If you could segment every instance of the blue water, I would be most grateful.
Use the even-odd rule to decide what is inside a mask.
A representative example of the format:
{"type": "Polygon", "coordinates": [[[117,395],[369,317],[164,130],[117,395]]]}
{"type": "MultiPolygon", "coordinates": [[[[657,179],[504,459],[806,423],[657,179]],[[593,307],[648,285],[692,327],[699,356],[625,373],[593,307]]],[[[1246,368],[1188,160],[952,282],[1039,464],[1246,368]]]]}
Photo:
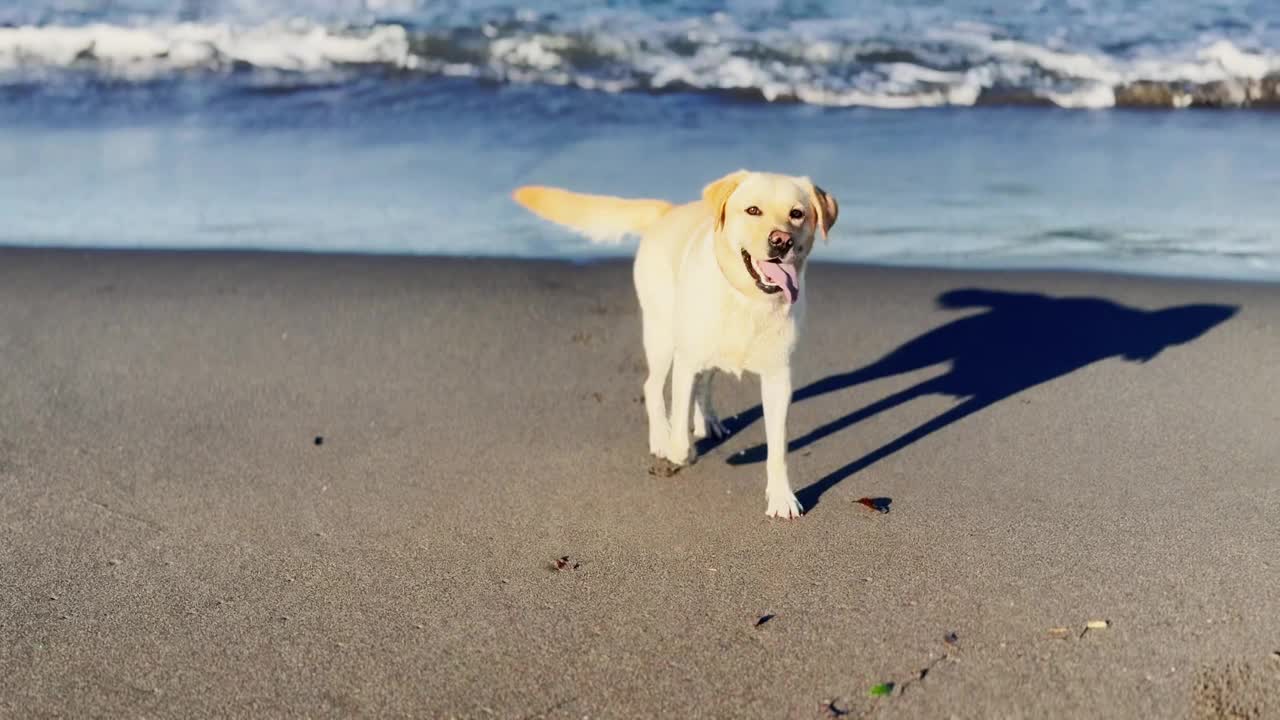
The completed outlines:
{"type": "Polygon", "coordinates": [[[582,258],[628,254],[629,248],[593,246],[525,215],[508,200],[511,187],[533,182],[606,193],[692,199],[708,180],[740,167],[808,174],[839,198],[843,212],[822,259],[961,267],[1048,267],[1280,280],[1280,115],[1264,107],[1279,69],[1280,3],[1166,3],[1108,0],[931,3],[801,2],[526,3],[303,0],[268,2],[41,2],[0,6],[0,245],[268,249],[582,258]],[[1128,90],[1155,87],[1165,93],[1149,104],[1128,90]]]}

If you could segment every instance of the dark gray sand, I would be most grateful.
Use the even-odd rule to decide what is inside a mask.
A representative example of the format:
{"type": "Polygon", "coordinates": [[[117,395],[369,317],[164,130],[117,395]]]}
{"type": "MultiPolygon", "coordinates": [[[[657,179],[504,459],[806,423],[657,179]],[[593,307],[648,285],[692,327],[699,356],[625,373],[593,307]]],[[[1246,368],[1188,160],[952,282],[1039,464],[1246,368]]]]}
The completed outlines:
{"type": "Polygon", "coordinates": [[[765,717],[1280,717],[1280,287],[1062,274],[939,272],[816,266],[810,270],[811,319],[796,362],[792,477],[810,513],[792,522],[766,520],[763,467],[751,449],[763,440],[755,383],[719,380],[720,408],[741,431],[672,477],[651,476],[640,390],[644,367],[629,266],[389,258],[0,251],[0,717],[765,717]]]}

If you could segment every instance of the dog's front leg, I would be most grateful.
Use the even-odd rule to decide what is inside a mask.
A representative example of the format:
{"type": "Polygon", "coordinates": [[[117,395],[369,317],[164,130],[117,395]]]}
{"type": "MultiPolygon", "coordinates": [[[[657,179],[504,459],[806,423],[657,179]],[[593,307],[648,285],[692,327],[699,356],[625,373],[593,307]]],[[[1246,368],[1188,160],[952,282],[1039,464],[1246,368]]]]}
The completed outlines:
{"type": "Polygon", "coordinates": [[[788,411],[792,393],[790,368],[782,368],[761,375],[761,386],[767,445],[767,515],[771,517],[788,518],[800,517],[802,509],[790,486],[786,461],[787,445],[786,427],[788,411]]]}
{"type": "Polygon", "coordinates": [[[690,437],[690,408],[697,373],[693,365],[684,357],[677,353],[673,363],[672,378],[672,409],[670,419],[670,439],[668,460],[678,465],[683,465],[689,461],[691,448],[690,437]]]}
{"type": "Polygon", "coordinates": [[[695,382],[693,409],[693,438],[702,439],[707,437],[720,438],[728,436],[728,430],[718,417],[713,408],[711,394],[711,385],[716,370],[707,370],[700,374],[695,382]]]}

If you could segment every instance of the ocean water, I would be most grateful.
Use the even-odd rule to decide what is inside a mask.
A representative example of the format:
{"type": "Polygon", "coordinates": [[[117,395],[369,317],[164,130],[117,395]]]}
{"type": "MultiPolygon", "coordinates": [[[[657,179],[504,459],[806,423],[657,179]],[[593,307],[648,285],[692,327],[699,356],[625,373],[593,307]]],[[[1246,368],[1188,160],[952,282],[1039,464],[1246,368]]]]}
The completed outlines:
{"type": "Polygon", "coordinates": [[[591,259],[630,253],[629,247],[596,247],[523,214],[507,197],[518,183],[546,183],[600,193],[692,199],[707,181],[740,167],[807,174],[839,198],[843,212],[823,260],[968,267],[1045,267],[1280,280],[1280,3],[1267,1],[993,0],[874,2],[859,0],[626,1],[200,0],[37,0],[0,6],[0,244],[31,246],[275,249],[591,259]]]}

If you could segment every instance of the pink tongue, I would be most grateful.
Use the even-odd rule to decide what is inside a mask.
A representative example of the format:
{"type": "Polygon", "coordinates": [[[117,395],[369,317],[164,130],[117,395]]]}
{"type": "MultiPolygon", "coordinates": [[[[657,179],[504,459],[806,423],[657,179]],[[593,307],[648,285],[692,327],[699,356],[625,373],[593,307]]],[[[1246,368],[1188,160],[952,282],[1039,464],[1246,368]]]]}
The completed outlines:
{"type": "Polygon", "coordinates": [[[758,270],[773,284],[782,287],[790,303],[794,303],[798,295],[798,285],[795,266],[791,264],[768,262],[756,262],[758,270]]]}

